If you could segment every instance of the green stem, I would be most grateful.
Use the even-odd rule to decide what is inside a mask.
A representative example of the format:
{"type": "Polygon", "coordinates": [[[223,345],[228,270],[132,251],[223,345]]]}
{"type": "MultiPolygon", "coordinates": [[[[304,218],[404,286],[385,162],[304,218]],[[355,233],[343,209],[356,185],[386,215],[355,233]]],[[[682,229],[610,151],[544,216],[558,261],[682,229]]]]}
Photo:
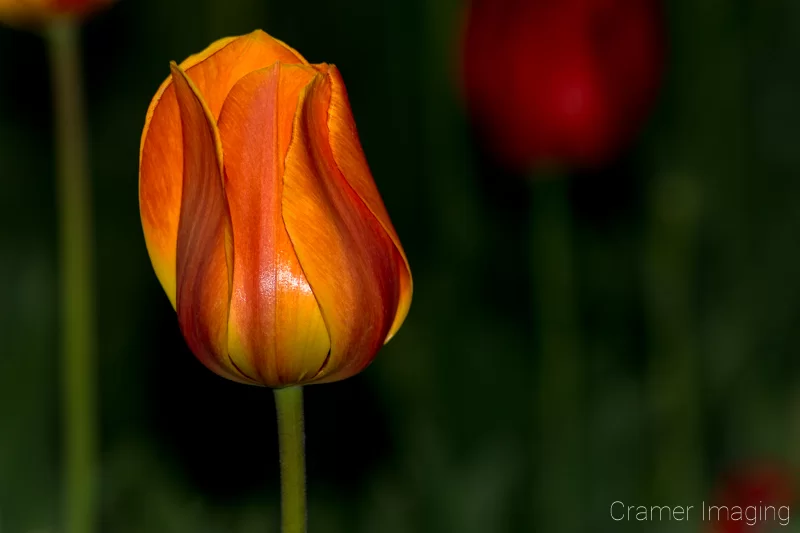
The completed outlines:
{"type": "Polygon", "coordinates": [[[69,533],[90,533],[94,531],[95,479],[95,388],[94,375],[95,327],[90,186],[87,168],[85,114],[82,87],[79,36],[78,27],[69,19],[57,19],[52,22],[47,31],[52,74],[55,116],[58,178],[57,183],[60,241],[60,299],[63,391],[62,408],[64,435],[64,532],[69,533]]]}
{"type": "Polygon", "coordinates": [[[542,531],[576,532],[581,530],[581,515],[575,509],[580,509],[582,474],[581,426],[583,419],[581,396],[583,390],[580,354],[580,328],[576,298],[571,215],[568,196],[569,181],[563,176],[535,176],[531,209],[531,265],[538,336],[540,340],[540,365],[538,374],[539,454],[540,481],[538,485],[539,505],[536,521],[542,531]]]}
{"type": "Polygon", "coordinates": [[[702,368],[697,336],[696,296],[697,292],[696,273],[700,204],[697,180],[690,176],[673,174],[661,176],[654,180],[651,192],[647,245],[645,250],[646,314],[648,329],[652,337],[648,372],[649,400],[654,451],[653,501],[667,501],[700,497],[703,479],[701,378],[702,368]]]}
{"type": "Polygon", "coordinates": [[[280,458],[282,505],[282,533],[306,533],[307,527],[305,472],[304,428],[302,388],[298,386],[274,390],[277,412],[280,458]]]}

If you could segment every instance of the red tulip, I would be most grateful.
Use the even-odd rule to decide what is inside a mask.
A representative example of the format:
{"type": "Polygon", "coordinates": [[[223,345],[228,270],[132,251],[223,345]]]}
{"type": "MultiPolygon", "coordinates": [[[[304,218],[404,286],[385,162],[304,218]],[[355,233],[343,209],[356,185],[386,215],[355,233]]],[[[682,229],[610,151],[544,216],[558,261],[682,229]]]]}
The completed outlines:
{"type": "Polygon", "coordinates": [[[231,380],[274,387],[341,380],[363,370],[403,323],[411,302],[411,275],[406,258],[371,175],[359,141],[342,78],[334,65],[308,63],[298,52],[259,30],[246,36],[224,39],[172,68],[172,76],[161,85],[148,110],[140,152],[140,209],[146,243],[156,274],[176,310],[181,329],[192,351],[209,369],[231,380]]]}
{"type": "Polygon", "coordinates": [[[589,166],[601,164],[613,158],[637,130],[653,102],[662,69],[662,39],[660,6],[657,0],[473,0],[468,14],[463,52],[463,70],[467,102],[475,121],[497,154],[508,164],[521,167],[549,163],[589,166]]]}
{"type": "Polygon", "coordinates": [[[724,478],[715,502],[706,505],[725,506],[721,511],[716,509],[705,518],[712,523],[710,530],[715,533],[726,533],[765,532],[779,524],[785,526],[782,521],[788,522],[789,514],[789,506],[794,502],[794,477],[790,471],[769,465],[751,466],[735,471],[724,478]]]}

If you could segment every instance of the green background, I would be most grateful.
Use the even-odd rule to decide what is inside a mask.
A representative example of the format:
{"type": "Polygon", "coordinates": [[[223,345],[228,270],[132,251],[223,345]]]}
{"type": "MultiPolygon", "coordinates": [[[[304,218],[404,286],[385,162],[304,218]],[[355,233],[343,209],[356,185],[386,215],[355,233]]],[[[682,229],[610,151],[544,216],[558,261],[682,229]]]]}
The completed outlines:
{"type": "MultiPolygon", "coordinates": [[[[480,148],[464,111],[458,85],[458,38],[464,5],[454,0],[260,1],[123,0],[84,26],[95,216],[99,328],[100,532],[278,532],[278,479],[274,405],[270,391],[227,382],[204,369],[186,349],[173,312],[150,267],[139,223],[137,189],[139,141],[147,105],[175,59],[179,61],[219,38],[263,28],[314,61],[335,63],[342,71],[371,168],[410,260],[416,286],[411,312],[401,331],[363,374],[344,382],[306,389],[310,527],[312,533],[667,531],[706,531],[705,523],[612,523],[607,510],[615,499],[631,504],[692,505],[712,500],[722,474],[766,463],[790,474],[800,461],[800,371],[800,4],[791,0],[670,0],[667,7],[668,61],[660,99],[642,134],[617,163],[550,182],[504,171],[480,148]]],[[[0,37],[0,533],[58,533],[60,456],[56,217],[50,86],[45,44],[35,33],[1,27],[0,37]]]]}

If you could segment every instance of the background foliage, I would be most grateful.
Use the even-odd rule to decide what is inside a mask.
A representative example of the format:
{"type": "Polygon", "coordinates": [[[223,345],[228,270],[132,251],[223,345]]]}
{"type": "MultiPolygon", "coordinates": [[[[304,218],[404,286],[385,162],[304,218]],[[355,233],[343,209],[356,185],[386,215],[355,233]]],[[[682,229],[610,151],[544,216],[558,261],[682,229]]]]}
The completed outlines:
{"type": "MultiPolygon", "coordinates": [[[[185,347],[172,309],[150,269],[138,218],[137,183],[139,138],[147,105],[173,60],[180,60],[220,37],[262,28],[301,51],[311,62],[334,62],[342,70],[372,170],[409,256],[416,282],[414,304],[405,326],[366,372],[350,381],[307,389],[310,527],[315,533],[400,532],[640,531],[641,524],[609,522],[610,502],[692,504],[711,499],[720,475],[741,465],[768,463],[789,471],[799,466],[800,394],[797,351],[800,340],[800,149],[800,4],[789,0],[668,1],[669,64],[658,108],[640,139],[617,163],[601,171],[577,174],[564,183],[537,183],[503,171],[480,149],[460,102],[456,48],[463,7],[455,0],[273,2],[258,0],[138,0],[122,2],[89,22],[84,31],[96,216],[102,446],[102,527],[103,532],[277,532],[278,478],[273,402],[268,391],[229,383],[201,368],[185,347]],[[557,187],[568,188],[580,337],[579,387],[565,393],[578,404],[573,465],[569,472],[553,470],[540,430],[543,413],[557,418],[562,405],[541,403],[539,358],[542,317],[537,308],[538,236],[551,231],[536,214],[557,187]],[[555,507],[544,504],[553,490],[562,496],[555,507]]],[[[0,27],[0,425],[0,532],[58,532],[59,448],[55,225],[49,79],[43,41],[33,34],[0,27]]],[[[670,531],[698,531],[704,524],[660,524],[670,531]]]]}

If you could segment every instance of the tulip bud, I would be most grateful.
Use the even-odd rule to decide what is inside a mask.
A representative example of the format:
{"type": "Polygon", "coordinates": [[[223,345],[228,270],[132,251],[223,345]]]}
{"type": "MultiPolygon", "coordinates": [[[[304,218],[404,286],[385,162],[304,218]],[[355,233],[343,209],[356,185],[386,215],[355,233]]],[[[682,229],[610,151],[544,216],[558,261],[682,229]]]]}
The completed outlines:
{"type": "Polygon", "coordinates": [[[114,0],[0,0],[0,20],[8,22],[36,22],[59,16],[84,16],[111,3],[114,0]]]}
{"type": "Polygon", "coordinates": [[[358,136],[342,78],[334,65],[308,63],[298,52],[260,30],[244,36],[224,39],[172,68],[172,76],[161,85],[148,110],[141,144],[139,186],[140,210],[146,244],[155,272],[173,305],[188,346],[205,365],[219,375],[240,382],[276,387],[341,380],[362,371],[402,324],[411,303],[412,281],[406,257],[371,175],[358,136]]]}
{"type": "Polygon", "coordinates": [[[598,165],[612,158],[636,131],[654,99],[661,72],[661,28],[659,2],[655,0],[472,0],[467,19],[463,53],[463,73],[467,103],[476,124],[499,157],[511,166],[523,167],[540,164],[598,165]]]}

